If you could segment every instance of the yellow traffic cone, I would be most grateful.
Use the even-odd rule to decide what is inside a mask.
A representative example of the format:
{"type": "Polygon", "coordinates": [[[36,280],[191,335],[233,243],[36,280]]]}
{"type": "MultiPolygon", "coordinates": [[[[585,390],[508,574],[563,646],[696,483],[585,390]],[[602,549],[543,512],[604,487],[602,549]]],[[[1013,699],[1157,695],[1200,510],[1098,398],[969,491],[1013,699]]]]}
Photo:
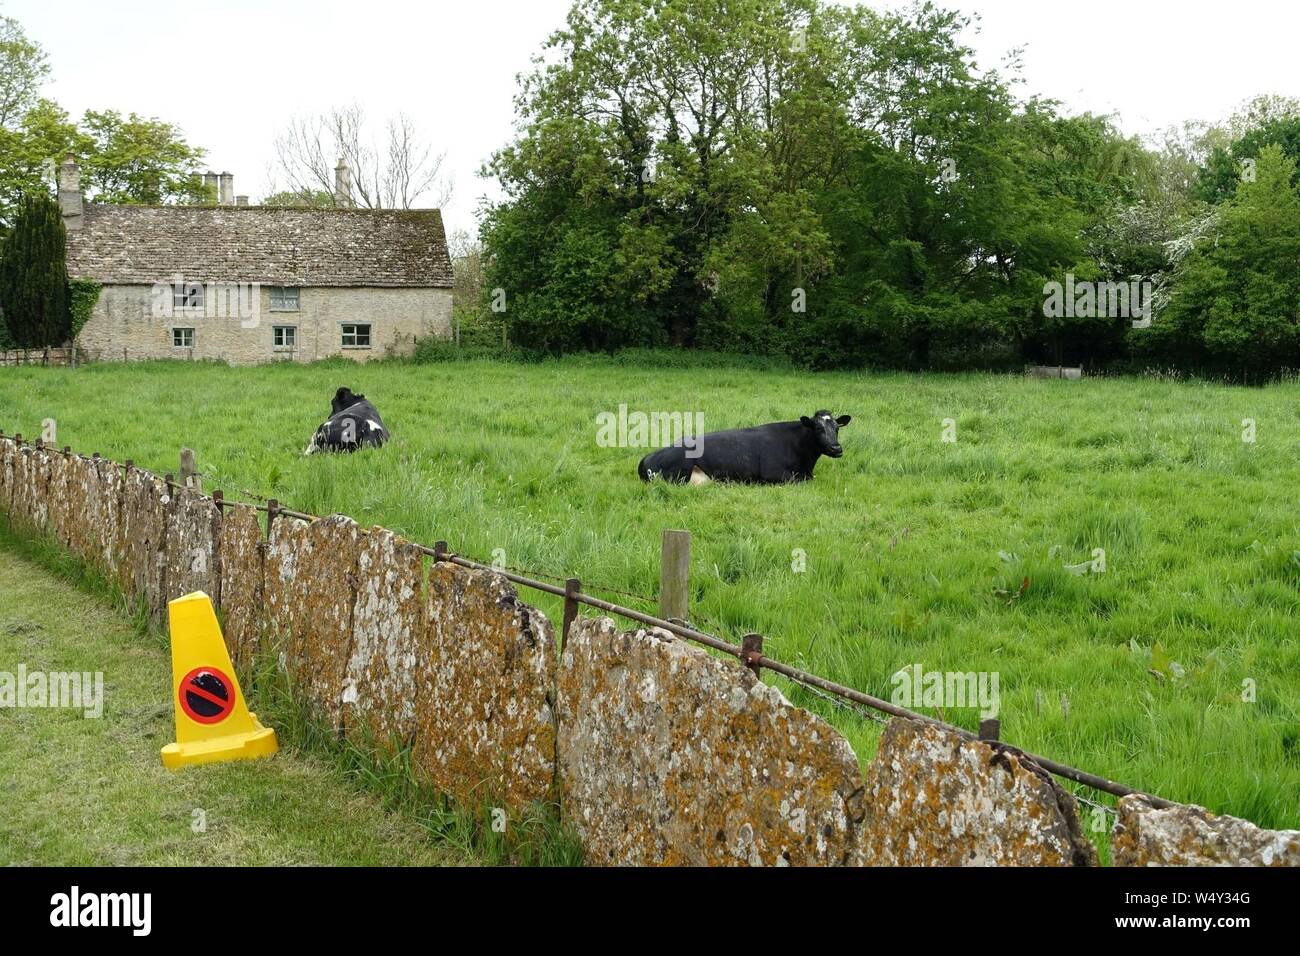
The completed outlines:
{"type": "Polygon", "coordinates": [[[249,712],[236,678],[210,598],[201,590],[169,602],[176,740],[160,750],[163,764],[169,769],[195,764],[261,757],[276,753],[278,746],[275,731],[260,724],[255,714],[249,712]]]}

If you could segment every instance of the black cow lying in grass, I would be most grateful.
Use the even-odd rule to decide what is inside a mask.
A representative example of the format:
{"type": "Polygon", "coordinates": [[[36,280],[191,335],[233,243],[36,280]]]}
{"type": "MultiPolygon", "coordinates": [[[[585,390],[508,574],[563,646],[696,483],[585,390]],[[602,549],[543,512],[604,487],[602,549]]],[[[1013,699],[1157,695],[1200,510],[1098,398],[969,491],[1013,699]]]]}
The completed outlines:
{"type": "Polygon", "coordinates": [[[338,389],[332,401],[332,416],[318,427],[312,440],[303,453],[354,451],[363,446],[379,447],[383,445],[390,437],[377,410],[363,395],[354,394],[347,387],[338,389]]]}
{"type": "Polygon", "coordinates": [[[816,462],[823,455],[838,459],[844,453],[838,438],[838,429],[850,423],[851,415],[834,418],[829,411],[821,410],[810,418],[706,434],[696,439],[692,450],[680,443],[649,454],[641,460],[637,471],[644,482],[658,477],[668,481],[702,484],[712,480],[771,484],[811,480],[816,462]]]}

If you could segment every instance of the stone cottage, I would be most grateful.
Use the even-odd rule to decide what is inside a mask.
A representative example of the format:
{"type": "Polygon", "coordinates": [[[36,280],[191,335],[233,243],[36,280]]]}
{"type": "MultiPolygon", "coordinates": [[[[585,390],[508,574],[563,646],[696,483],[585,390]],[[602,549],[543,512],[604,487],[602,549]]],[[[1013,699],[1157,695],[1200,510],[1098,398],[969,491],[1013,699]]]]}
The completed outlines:
{"type": "Polygon", "coordinates": [[[59,201],[67,233],[68,276],[97,280],[103,286],[99,301],[77,340],[87,357],[100,360],[219,359],[235,364],[253,364],[282,359],[307,362],[339,354],[359,360],[410,353],[418,337],[450,335],[452,274],[440,211],[352,209],[348,168],[341,162],[336,172],[336,209],[258,207],[235,195],[231,174],[207,174],[220,196],[217,206],[131,206],[85,203],[77,164],[70,156],[59,169],[59,201]]]}

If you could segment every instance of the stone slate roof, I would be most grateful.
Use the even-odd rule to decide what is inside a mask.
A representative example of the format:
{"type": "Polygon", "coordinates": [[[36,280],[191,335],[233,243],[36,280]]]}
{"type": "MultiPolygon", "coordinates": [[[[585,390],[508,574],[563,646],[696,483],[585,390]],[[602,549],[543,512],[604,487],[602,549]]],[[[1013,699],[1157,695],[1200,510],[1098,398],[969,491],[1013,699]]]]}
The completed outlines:
{"type": "Polygon", "coordinates": [[[440,211],[247,207],[177,207],[86,204],[83,228],[67,232],[67,264],[70,277],[94,279],[107,284],[155,284],[179,275],[191,282],[256,282],[267,285],[357,287],[452,287],[452,273],[440,211]]]}

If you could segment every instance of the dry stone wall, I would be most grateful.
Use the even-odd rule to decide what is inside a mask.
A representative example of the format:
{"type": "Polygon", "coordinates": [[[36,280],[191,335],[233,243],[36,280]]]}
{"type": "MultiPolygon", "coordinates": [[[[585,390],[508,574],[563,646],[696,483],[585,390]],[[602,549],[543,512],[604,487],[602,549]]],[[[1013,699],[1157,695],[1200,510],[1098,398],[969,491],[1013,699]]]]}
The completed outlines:
{"type": "MultiPolygon", "coordinates": [[[[1096,851],[1082,835],[1074,798],[1015,748],[976,741],[923,721],[890,721],[864,777],[850,744],[822,719],[798,708],[736,661],[715,657],[660,630],[621,630],[609,619],[578,618],[560,657],[547,616],[522,601],[503,576],[430,561],[419,547],[379,527],[366,531],[339,514],[307,523],[280,516],[265,534],[258,511],[169,486],[149,472],[14,442],[0,435],[0,510],[13,529],[52,538],[105,576],[165,625],[167,601],[194,590],[206,590],[220,609],[228,646],[239,667],[272,650],[303,701],[350,739],[409,749],[415,774],[468,806],[519,809],[535,801],[556,801],[591,863],[675,865],[1096,865],[1096,851]]],[[[1118,865],[1300,865],[1300,831],[1272,831],[1192,807],[1157,808],[1134,796],[1122,801],[1112,849],[1118,865]]]]}

